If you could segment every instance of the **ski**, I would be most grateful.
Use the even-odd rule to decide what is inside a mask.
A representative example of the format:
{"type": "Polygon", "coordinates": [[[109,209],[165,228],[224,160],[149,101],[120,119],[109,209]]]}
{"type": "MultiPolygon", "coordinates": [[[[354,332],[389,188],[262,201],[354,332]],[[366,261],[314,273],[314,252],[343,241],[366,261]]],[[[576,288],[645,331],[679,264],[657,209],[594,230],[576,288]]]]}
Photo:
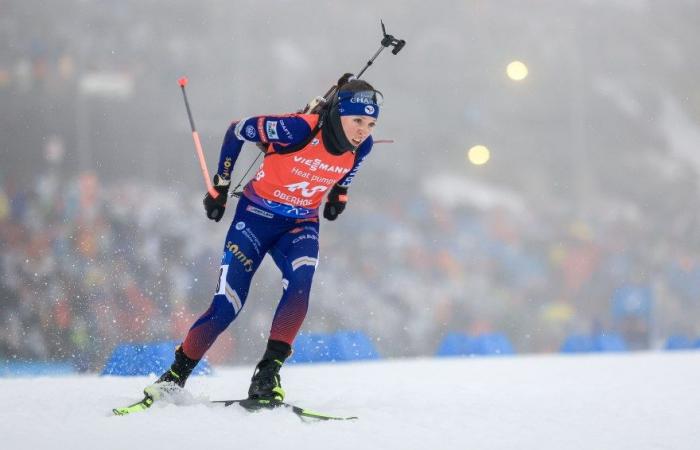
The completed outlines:
{"type": "Polygon", "coordinates": [[[152,406],[154,401],[152,397],[147,395],[142,400],[135,403],[131,405],[124,407],[111,409],[115,415],[125,415],[130,414],[136,412],[144,411],[152,406]]]}
{"type": "Polygon", "coordinates": [[[251,412],[254,412],[267,409],[267,410],[282,407],[289,410],[301,418],[309,418],[323,421],[334,420],[338,421],[357,420],[358,416],[336,416],[322,413],[288,403],[284,402],[279,402],[263,404],[247,399],[241,399],[237,400],[216,400],[211,402],[217,404],[222,404],[226,407],[236,404],[251,412]]]}
{"type": "MultiPolygon", "coordinates": [[[[355,420],[359,418],[355,416],[335,416],[315,411],[284,402],[280,402],[271,404],[263,404],[246,399],[240,399],[236,400],[214,400],[209,403],[222,405],[226,407],[237,404],[250,412],[254,412],[266,409],[274,409],[280,407],[287,409],[301,418],[313,419],[321,421],[326,421],[333,420],[338,421],[355,420]]],[[[141,400],[126,407],[116,408],[112,409],[113,414],[120,416],[126,415],[147,410],[153,405],[154,401],[151,396],[146,396],[141,400]]]]}

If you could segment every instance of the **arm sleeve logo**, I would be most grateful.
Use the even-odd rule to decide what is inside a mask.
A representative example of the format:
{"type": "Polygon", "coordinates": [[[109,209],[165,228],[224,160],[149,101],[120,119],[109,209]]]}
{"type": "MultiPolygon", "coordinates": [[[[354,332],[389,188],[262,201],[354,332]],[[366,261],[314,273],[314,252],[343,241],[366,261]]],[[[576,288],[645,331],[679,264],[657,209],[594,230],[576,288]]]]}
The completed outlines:
{"type": "Polygon", "coordinates": [[[270,140],[278,140],[279,136],[277,130],[277,121],[267,121],[266,124],[266,133],[269,141],[270,140]]]}

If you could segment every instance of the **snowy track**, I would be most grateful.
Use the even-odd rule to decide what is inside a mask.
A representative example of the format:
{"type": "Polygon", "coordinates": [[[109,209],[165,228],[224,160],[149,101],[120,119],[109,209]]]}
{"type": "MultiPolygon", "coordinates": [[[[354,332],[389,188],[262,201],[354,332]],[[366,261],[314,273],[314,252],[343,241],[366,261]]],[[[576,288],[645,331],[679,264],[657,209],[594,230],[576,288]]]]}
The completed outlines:
{"type": "Polygon", "coordinates": [[[24,379],[0,379],[0,449],[23,449],[203,449],[397,449],[524,449],[551,450],[697,449],[700,438],[700,353],[658,353],[582,356],[552,356],[491,359],[420,359],[348,364],[288,366],[281,373],[289,402],[328,413],[360,416],[360,421],[305,423],[284,410],[251,414],[234,407],[210,406],[206,400],[244,397],[252,368],[219,368],[213,377],[194,377],[187,386],[193,397],[186,406],[158,405],[144,413],[121,417],[111,416],[110,409],[137,400],[142,387],[154,379],[86,376],[24,379]]]}

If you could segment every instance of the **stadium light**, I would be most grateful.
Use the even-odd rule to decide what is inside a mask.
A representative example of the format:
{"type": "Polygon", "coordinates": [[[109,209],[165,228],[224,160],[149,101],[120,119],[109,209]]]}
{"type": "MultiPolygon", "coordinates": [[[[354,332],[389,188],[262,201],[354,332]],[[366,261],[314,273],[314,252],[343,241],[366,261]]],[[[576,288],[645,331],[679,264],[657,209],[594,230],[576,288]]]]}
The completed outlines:
{"type": "Polygon", "coordinates": [[[475,145],[468,150],[467,157],[471,164],[480,166],[485,164],[489,161],[490,157],[490,150],[486,146],[482,145],[475,145]]]}
{"type": "Polygon", "coordinates": [[[522,62],[516,60],[509,63],[506,69],[507,76],[511,79],[515,81],[520,81],[526,78],[528,74],[528,69],[526,65],[522,62]]]}

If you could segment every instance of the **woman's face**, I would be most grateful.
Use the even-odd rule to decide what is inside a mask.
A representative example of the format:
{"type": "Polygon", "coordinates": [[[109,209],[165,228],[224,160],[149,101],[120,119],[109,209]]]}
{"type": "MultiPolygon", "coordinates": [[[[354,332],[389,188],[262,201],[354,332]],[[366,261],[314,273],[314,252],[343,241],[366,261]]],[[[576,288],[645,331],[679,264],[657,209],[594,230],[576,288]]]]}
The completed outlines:
{"type": "Polygon", "coordinates": [[[376,119],[370,116],[360,116],[351,115],[347,116],[340,116],[341,124],[347,138],[352,144],[353,146],[358,147],[372,132],[376,124],[376,119]]]}

